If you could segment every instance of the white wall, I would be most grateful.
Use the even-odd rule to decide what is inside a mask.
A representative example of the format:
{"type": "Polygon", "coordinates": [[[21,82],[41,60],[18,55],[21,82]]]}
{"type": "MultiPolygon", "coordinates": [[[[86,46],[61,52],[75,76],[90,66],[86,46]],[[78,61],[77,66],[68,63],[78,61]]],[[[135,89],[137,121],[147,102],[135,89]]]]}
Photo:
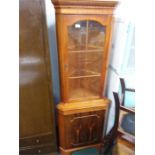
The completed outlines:
{"type": "Polygon", "coordinates": [[[126,49],[126,44],[128,37],[128,27],[130,23],[133,23],[133,25],[135,20],[134,18],[134,14],[133,1],[123,0],[125,1],[120,1],[120,3],[116,9],[115,11],[114,18],[115,16],[114,22],[113,35],[112,40],[112,44],[109,68],[108,73],[107,85],[106,92],[106,96],[112,100],[112,102],[109,113],[108,126],[106,133],[109,132],[113,125],[115,116],[114,109],[114,104],[113,91],[118,92],[119,84],[119,77],[121,77],[122,76],[121,71],[124,60],[125,53],[126,49]]]}
{"type": "Polygon", "coordinates": [[[107,132],[110,130],[113,125],[115,113],[114,112],[114,104],[113,91],[118,92],[119,83],[119,79],[120,75],[122,62],[124,53],[125,46],[126,40],[126,34],[127,26],[125,22],[120,20],[121,19],[115,19],[115,22],[113,31],[113,35],[112,46],[113,46],[111,50],[110,62],[109,66],[108,75],[107,83],[106,94],[107,97],[112,100],[112,102],[110,110],[108,125],[108,129],[107,132]]]}

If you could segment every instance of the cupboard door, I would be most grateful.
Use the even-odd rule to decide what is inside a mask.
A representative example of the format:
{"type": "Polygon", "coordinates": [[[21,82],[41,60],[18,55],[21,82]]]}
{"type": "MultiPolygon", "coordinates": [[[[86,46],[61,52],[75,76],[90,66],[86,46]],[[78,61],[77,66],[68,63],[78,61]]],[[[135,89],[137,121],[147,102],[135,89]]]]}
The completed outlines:
{"type": "Polygon", "coordinates": [[[83,146],[91,144],[100,143],[100,142],[102,135],[103,125],[102,127],[104,120],[104,110],[102,110],[100,111],[75,114],[74,115],[66,116],[66,135],[68,135],[67,139],[66,137],[66,143],[65,141],[66,148],[71,148],[76,147],[83,146]]]}

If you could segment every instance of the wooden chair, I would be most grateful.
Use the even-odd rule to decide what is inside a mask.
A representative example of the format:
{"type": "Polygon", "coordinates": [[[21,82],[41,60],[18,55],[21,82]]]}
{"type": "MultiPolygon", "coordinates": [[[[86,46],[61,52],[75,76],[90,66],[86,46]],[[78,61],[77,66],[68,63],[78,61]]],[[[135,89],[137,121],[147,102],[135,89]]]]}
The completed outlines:
{"type": "Polygon", "coordinates": [[[121,109],[128,112],[135,113],[135,110],[134,109],[125,107],[125,95],[126,91],[131,92],[135,92],[135,89],[131,88],[127,88],[125,82],[124,78],[120,78],[121,90],[121,95],[120,108],[121,109]]]}
{"type": "MultiPolygon", "coordinates": [[[[125,82],[124,78],[120,78],[121,90],[121,94],[120,109],[122,111],[126,111],[124,112],[130,113],[134,115],[135,115],[135,109],[133,108],[129,108],[125,106],[125,94],[127,91],[130,92],[135,92],[135,89],[131,88],[127,88],[125,82]]],[[[128,137],[129,136],[132,140],[134,144],[134,136],[131,136],[122,131],[118,129],[118,134],[123,137],[124,135],[124,137],[128,137]]],[[[115,101],[116,103],[116,100],[115,101]]]]}
{"type": "Polygon", "coordinates": [[[118,134],[117,129],[118,131],[119,118],[120,102],[118,95],[118,93],[114,92],[113,92],[115,103],[115,117],[114,124],[112,128],[108,134],[103,138],[103,146],[101,148],[100,154],[103,155],[109,150],[110,147],[111,149],[111,145],[112,147],[114,143],[115,144],[118,134]]]}
{"type": "MultiPolygon", "coordinates": [[[[101,149],[100,154],[102,155],[106,154],[106,153],[109,149],[110,148],[115,144],[118,136],[121,137],[123,137],[126,133],[121,131],[118,129],[119,125],[119,123],[120,111],[122,110],[126,112],[128,112],[134,114],[135,114],[135,110],[133,109],[132,109],[125,107],[125,91],[128,91],[135,92],[135,89],[126,88],[125,82],[123,78],[120,78],[121,87],[122,89],[121,93],[121,97],[119,99],[119,96],[117,92],[113,92],[114,99],[115,103],[114,102],[115,106],[115,117],[114,124],[112,128],[109,133],[105,136],[104,135],[103,141],[103,145],[101,149]]],[[[126,140],[128,139],[124,139],[128,142],[126,143],[131,143],[133,142],[126,140]]]]}

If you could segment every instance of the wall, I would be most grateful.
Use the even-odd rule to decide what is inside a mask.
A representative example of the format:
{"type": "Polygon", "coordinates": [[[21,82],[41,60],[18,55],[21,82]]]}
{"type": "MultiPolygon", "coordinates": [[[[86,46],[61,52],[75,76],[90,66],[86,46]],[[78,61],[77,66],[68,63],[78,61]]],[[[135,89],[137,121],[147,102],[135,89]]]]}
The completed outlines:
{"type": "Polygon", "coordinates": [[[107,82],[106,91],[106,95],[112,102],[109,113],[108,126],[107,133],[111,128],[113,126],[115,113],[114,112],[114,104],[113,91],[118,92],[119,82],[119,78],[121,74],[121,67],[123,59],[124,51],[126,42],[127,34],[126,35],[127,27],[127,23],[124,21],[116,17],[113,30],[113,35],[112,46],[109,66],[107,82]]]}
{"type": "Polygon", "coordinates": [[[55,12],[53,4],[52,5],[51,0],[45,0],[46,8],[46,17],[48,30],[49,44],[50,49],[51,65],[52,79],[53,91],[54,101],[57,105],[59,103],[60,99],[60,94],[59,89],[60,91],[59,76],[59,72],[58,59],[57,46],[56,35],[55,18],[55,12]]]}
{"type": "Polygon", "coordinates": [[[125,1],[120,1],[120,3],[116,9],[115,8],[114,17],[115,17],[114,20],[113,32],[112,43],[111,53],[109,66],[107,83],[106,90],[106,96],[112,100],[112,103],[109,111],[108,120],[107,130],[106,133],[108,133],[112,127],[114,122],[115,115],[114,110],[114,104],[113,91],[118,92],[119,86],[119,77],[125,76],[122,70],[123,67],[124,69],[123,65],[125,65],[125,61],[126,57],[128,54],[127,46],[130,34],[133,31],[127,31],[129,30],[129,26],[133,26],[135,23],[134,15],[135,11],[134,12],[133,2],[132,2],[128,0],[123,0],[125,1]]]}

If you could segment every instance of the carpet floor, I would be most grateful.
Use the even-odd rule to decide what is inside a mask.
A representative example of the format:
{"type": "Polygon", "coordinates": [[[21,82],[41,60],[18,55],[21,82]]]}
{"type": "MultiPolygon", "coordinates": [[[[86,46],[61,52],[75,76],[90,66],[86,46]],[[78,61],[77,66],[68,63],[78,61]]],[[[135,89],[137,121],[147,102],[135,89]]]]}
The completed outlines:
{"type": "MultiPolygon", "coordinates": [[[[108,152],[103,155],[135,155],[134,146],[125,145],[127,144],[123,141],[119,139],[118,138],[117,144],[115,144],[111,149],[110,148],[108,152]]],[[[99,155],[99,151],[95,148],[88,148],[90,149],[85,149],[78,151],[73,152],[71,155],[99,155]]],[[[53,154],[47,154],[50,155],[60,155],[59,153],[55,153],[53,154]]]]}

